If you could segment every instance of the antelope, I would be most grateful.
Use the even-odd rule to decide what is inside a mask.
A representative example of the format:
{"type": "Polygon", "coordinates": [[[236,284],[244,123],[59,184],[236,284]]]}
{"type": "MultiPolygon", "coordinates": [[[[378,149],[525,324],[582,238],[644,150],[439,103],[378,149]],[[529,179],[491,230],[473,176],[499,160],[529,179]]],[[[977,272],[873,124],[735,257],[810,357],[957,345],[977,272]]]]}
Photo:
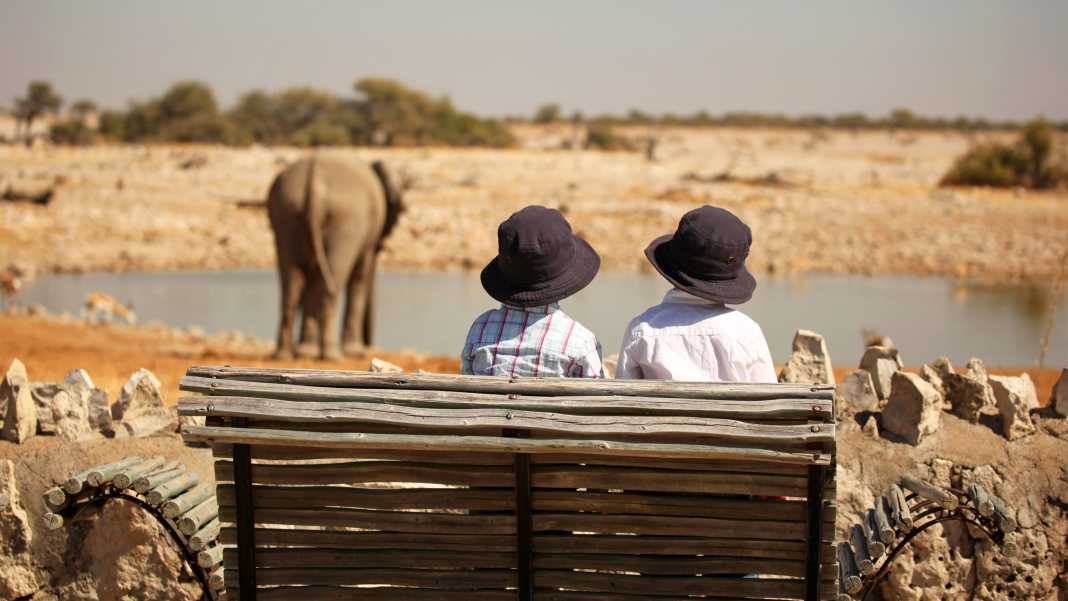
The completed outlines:
{"type": "Polygon", "coordinates": [[[136,323],[136,315],[132,308],[132,304],[124,305],[109,295],[99,292],[92,292],[87,297],[84,307],[83,314],[88,321],[113,321],[117,315],[129,324],[136,323]]]}

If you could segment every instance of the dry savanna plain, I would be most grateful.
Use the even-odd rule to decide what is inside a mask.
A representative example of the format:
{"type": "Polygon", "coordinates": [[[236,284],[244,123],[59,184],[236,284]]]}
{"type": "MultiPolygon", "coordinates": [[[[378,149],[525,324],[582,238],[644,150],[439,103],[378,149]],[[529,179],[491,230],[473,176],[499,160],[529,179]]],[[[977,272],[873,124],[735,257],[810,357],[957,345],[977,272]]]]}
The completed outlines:
{"type": "MultiPolygon", "coordinates": [[[[648,271],[641,249],[654,237],[672,231],[683,212],[705,203],[728,207],[754,230],[753,270],[760,274],[836,273],[952,277],[996,282],[1057,280],[1068,261],[1068,192],[939,188],[938,180],[956,157],[978,142],[1012,137],[993,133],[626,128],[623,133],[636,139],[656,138],[654,152],[603,152],[564,149],[579,133],[569,126],[516,127],[520,148],[509,150],[433,148],[319,150],[367,159],[381,159],[413,185],[406,197],[408,210],[384,248],[384,269],[442,271],[480,268],[495,252],[497,223],[532,202],[559,208],[602,255],[605,270],[648,271]]],[[[310,151],[296,148],[104,145],[85,148],[3,145],[0,154],[0,270],[12,264],[41,273],[266,268],[274,265],[272,237],[262,202],[275,172],[310,151]]],[[[947,486],[981,481],[1018,511],[1020,553],[1013,558],[956,524],[929,530],[901,555],[890,576],[872,599],[1037,599],[1064,601],[1068,596],[1068,470],[1064,469],[1068,423],[1044,410],[1033,414],[1034,433],[1012,442],[988,420],[973,424],[945,412],[938,431],[916,447],[872,434],[875,417],[846,414],[838,422],[838,538],[904,473],[947,486]]],[[[19,446],[0,441],[0,486],[7,477],[12,509],[20,503],[27,509],[14,523],[27,542],[20,548],[0,546],[0,599],[104,601],[134,599],[193,601],[201,595],[157,526],[120,504],[110,504],[101,517],[76,528],[48,531],[43,526],[41,493],[79,469],[136,454],[178,459],[209,482],[212,468],[209,451],[184,447],[177,434],[162,432],[148,438],[97,438],[71,443],[54,436],[35,436],[19,446]]],[[[272,343],[232,333],[211,334],[156,325],[95,324],[24,308],[0,314],[0,366],[21,358],[32,381],[57,382],[72,368],[84,368],[113,399],[134,370],[144,367],[158,375],[168,405],[178,396],[177,381],[191,364],[283,365],[268,358],[272,343]]],[[[456,372],[457,358],[374,351],[332,363],[301,359],[286,366],[365,370],[372,355],[413,370],[456,372]]],[[[1041,403],[1047,401],[1059,370],[1028,370],[1041,403]]],[[[854,365],[835,367],[839,382],[854,365]]],[[[1018,375],[1020,368],[990,372],[1018,375]]]]}

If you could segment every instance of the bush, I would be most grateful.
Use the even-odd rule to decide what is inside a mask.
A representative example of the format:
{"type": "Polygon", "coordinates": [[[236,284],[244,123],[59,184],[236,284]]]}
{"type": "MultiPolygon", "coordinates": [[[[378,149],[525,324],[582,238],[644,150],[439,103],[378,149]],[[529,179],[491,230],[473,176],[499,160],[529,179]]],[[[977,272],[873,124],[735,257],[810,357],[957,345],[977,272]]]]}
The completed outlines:
{"type": "Polygon", "coordinates": [[[634,150],[634,146],[632,142],[626,138],[616,133],[609,123],[602,122],[596,122],[588,125],[586,138],[585,147],[589,149],[597,149],[611,151],[630,151],[634,150]]]}
{"type": "Polygon", "coordinates": [[[223,115],[200,114],[169,123],[159,131],[158,139],[166,141],[184,143],[218,143],[236,145],[248,144],[252,140],[247,133],[239,129],[223,115]]]}
{"type": "Polygon", "coordinates": [[[1025,187],[1035,189],[1043,189],[1056,187],[1068,181],[1068,170],[1054,159],[1055,133],[1053,126],[1043,120],[1036,120],[1026,126],[1015,144],[989,143],[976,146],[957,159],[939,183],[945,186],[1025,187]]]}
{"type": "Polygon", "coordinates": [[[542,124],[553,123],[561,120],[561,109],[558,103],[548,103],[538,107],[533,118],[533,122],[542,124]]]}
{"type": "Polygon", "coordinates": [[[81,146],[90,145],[95,142],[95,132],[90,128],[80,119],[72,119],[59,122],[52,125],[49,132],[49,136],[53,143],[59,144],[81,146]]]}
{"type": "Polygon", "coordinates": [[[324,120],[320,120],[312,123],[295,132],[290,138],[291,143],[301,146],[317,147],[322,146],[337,146],[350,144],[351,140],[348,129],[341,125],[324,120]]]}

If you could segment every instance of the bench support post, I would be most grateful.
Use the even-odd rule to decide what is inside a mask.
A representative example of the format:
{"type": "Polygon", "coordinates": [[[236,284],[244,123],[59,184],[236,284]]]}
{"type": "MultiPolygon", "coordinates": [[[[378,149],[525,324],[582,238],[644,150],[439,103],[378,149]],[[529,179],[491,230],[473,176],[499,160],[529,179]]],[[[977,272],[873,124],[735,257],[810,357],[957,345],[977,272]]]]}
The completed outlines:
{"type": "Polygon", "coordinates": [[[805,597],[806,601],[818,601],[820,590],[821,564],[823,491],[825,471],[824,466],[810,465],[808,476],[808,495],[807,499],[808,517],[808,542],[806,558],[806,588],[805,597]]]}
{"type": "MultiPolygon", "coordinates": [[[[250,446],[245,444],[235,444],[233,450],[235,497],[237,523],[238,559],[240,594],[240,601],[256,601],[256,596],[254,510],[252,495],[252,475],[250,446]]],[[[234,418],[233,427],[247,427],[247,418],[234,418]]]]}
{"type": "MultiPolygon", "coordinates": [[[[529,601],[533,600],[532,559],[532,508],[531,498],[530,455],[520,453],[513,455],[515,486],[515,496],[517,583],[519,601],[529,601]]],[[[504,437],[517,438],[529,438],[529,431],[506,429],[503,433],[504,437]]]]}

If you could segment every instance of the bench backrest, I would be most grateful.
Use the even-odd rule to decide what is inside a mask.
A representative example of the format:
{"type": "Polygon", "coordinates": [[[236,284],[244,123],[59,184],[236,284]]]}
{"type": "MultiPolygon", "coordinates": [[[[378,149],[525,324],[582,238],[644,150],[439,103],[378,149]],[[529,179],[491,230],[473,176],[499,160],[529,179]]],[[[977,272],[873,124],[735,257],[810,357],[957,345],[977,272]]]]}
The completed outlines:
{"type": "Polygon", "coordinates": [[[653,598],[670,601],[701,595],[756,599],[824,599],[836,596],[838,570],[833,545],[835,436],[830,386],[685,383],[656,381],[517,379],[442,375],[193,367],[180,387],[203,395],[179,400],[180,415],[207,417],[206,426],[186,426],[184,438],[213,445],[222,531],[228,600],[323,599],[620,601],[653,598]]]}

